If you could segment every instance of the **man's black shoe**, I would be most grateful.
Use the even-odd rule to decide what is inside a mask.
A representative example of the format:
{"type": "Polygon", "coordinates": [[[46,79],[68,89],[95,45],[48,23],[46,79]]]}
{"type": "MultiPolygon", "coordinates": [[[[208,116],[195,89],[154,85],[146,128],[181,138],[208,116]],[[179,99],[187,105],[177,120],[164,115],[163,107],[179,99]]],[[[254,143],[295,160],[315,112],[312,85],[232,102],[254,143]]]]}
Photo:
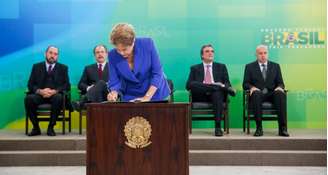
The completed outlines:
{"type": "Polygon", "coordinates": [[[39,128],[33,128],[32,131],[27,135],[30,136],[34,136],[41,135],[41,132],[39,128]]]}
{"type": "Polygon", "coordinates": [[[51,127],[52,128],[48,128],[47,133],[48,136],[56,136],[56,134],[53,128],[51,127]]]}
{"type": "Polygon", "coordinates": [[[279,136],[288,137],[289,137],[289,135],[287,131],[287,129],[282,129],[284,130],[279,131],[279,136]]]}
{"type": "Polygon", "coordinates": [[[263,129],[261,128],[257,128],[254,134],[255,137],[263,136],[263,129]]]}
{"type": "Polygon", "coordinates": [[[215,136],[219,136],[217,137],[223,136],[223,130],[222,132],[221,128],[215,128],[215,136]]]}

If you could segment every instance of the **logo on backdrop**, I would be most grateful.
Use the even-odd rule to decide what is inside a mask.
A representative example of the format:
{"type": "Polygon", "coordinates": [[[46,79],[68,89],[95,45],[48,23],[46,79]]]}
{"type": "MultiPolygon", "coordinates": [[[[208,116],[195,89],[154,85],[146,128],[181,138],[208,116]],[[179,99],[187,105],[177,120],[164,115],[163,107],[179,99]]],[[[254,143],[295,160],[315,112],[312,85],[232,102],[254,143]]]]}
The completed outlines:
{"type": "Polygon", "coordinates": [[[313,48],[325,48],[326,40],[326,34],[325,29],[317,28],[262,28],[264,29],[260,29],[262,36],[262,44],[264,44],[271,48],[277,49],[282,48],[308,48],[306,49],[313,48]]]}

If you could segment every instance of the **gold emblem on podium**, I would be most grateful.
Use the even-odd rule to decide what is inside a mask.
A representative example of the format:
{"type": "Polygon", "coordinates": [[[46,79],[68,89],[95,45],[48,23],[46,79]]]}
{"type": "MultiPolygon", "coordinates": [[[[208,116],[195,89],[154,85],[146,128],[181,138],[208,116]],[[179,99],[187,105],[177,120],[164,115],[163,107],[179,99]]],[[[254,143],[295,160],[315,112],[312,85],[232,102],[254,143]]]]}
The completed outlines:
{"type": "Polygon", "coordinates": [[[144,118],[140,116],[136,116],[127,121],[127,122],[125,125],[124,130],[125,136],[127,140],[125,143],[129,147],[137,149],[138,148],[142,148],[146,147],[151,144],[151,141],[149,141],[151,135],[151,131],[152,131],[150,123],[144,118]]]}

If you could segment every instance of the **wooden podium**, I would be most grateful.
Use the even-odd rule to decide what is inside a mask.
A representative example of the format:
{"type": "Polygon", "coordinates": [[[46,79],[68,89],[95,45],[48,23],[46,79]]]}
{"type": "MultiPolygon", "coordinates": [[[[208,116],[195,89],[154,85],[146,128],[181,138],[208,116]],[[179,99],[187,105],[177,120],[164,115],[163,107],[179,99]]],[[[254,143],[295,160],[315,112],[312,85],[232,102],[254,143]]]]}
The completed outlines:
{"type": "Polygon", "coordinates": [[[188,136],[189,132],[188,111],[189,107],[187,103],[180,103],[176,104],[170,103],[108,103],[104,104],[87,104],[87,175],[189,175],[189,161],[188,157],[189,149],[188,136]]]}

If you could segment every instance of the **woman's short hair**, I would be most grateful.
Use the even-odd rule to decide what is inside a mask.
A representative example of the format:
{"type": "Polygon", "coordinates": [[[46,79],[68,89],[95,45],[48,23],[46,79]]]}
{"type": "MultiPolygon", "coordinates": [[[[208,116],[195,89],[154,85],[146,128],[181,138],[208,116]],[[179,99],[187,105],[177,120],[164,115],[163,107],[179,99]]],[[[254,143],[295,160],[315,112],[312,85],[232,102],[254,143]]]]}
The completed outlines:
{"type": "Polygon", "coordinates": [[[130,46],[133,44],[135,37],[135,33],[134,29],[132,25],[127,23],[117,23],[113,28],[110,35],[110,40],[113,45],[121,44],[125,46],[130,46]]]}

